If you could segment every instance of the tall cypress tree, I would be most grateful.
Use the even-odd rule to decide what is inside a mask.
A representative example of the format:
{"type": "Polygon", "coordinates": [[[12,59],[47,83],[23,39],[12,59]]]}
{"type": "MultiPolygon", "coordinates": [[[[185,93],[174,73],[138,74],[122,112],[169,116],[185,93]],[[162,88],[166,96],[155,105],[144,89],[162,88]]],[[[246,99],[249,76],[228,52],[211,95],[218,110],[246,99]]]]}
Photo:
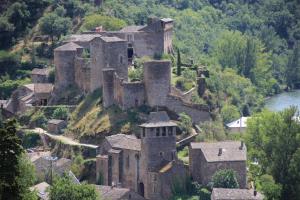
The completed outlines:
{"type": "Polygon", "coordinates": [[[21,145],[21,140],[17,137],[16,132],[16,122],[17,121],[14,120],[4,123],[2,128],[0,128],[0,199],[7,199],[14,200],[21,199],[20,194],[20,188],[17,178],[20,174],[19,167],[19,156],[23,153],[23,149],[21,145]]]}

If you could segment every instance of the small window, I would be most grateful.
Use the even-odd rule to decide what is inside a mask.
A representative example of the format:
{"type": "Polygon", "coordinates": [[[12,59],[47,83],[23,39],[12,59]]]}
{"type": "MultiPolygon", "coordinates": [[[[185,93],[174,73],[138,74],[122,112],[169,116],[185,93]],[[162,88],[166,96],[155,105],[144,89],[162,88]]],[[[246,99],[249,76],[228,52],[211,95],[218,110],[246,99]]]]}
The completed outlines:
{"type": "Polygon", "coordinates": [[[162,158],[163,155],[163,152],[159,152],[159,154],[162,158]]]}
{"type": "Polygon", "coordinates": [[[172,131],[173,127],[168,127],[168,135],[171,136],[173,135],[173,129],[172,131]]]}
{"type": "Polygon", "coordinates": [[[145,137],[145,128],[142,128],[142,133],[143,131],[142,135],[143,133],[143,137],[145,137]]]}
{"type": "Polygon", "coordinates": [[[120,56],[120,63],[123,64],[123,56],[120,56]]]}
{"type": "Polygon", "coordinates": [[[166,127],[163,127],[162,130],[162,136],[166,136],[166,127]]]}
{"type": "Polygon", "coordinates": [[[131,194],[129,194],[128,199],[130,200],[131,198],[131,194]]]}
{"type": "Polygon", "coordinates": [[[156,128],[156,136],[159,137],[160,136],[160,132],[159,128],[156,128]]]}
{"type": "Polygon", "coordinates": [[[153,132],[154,130],[154,128],[150,128],[150,131],[153,132]]]}
{"type": "Polygon", "coordinates": [[[131,167],[130,166],[130,159],[128,154],[126,162],[127,168],[131,167]]]}

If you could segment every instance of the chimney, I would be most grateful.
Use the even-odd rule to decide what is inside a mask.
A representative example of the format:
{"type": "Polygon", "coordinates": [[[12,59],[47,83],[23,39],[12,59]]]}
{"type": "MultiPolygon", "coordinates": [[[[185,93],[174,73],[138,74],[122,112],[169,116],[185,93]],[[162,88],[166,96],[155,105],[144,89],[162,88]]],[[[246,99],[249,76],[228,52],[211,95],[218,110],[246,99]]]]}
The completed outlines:
{"type": "Polygon", "coordinates": [[[222,154],[222,148],[219,148],[219,151],[218,156],[221,156],[222,154]]]}
{"type": "Polygon", "coordinates": [[[241,146],[238,148],[241,150],[243,150],[244,146],[244,142],[242,140],[241,142],[241,146]]]}

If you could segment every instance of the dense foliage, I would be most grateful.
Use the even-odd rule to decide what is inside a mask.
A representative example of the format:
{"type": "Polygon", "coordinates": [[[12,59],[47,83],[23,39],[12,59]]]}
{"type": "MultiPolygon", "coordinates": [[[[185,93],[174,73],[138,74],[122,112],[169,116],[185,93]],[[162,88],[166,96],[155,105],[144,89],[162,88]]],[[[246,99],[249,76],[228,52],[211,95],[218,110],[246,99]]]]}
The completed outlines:
{"type": "Polygon", "coordinates": [[[33,168],[32,164],[28,161],[26,156],[23,153],[23,148],[21,145],[21,140],[17,137],[16,130],[16,126],[15,121],[4,122],[0,127],[0,183],[0,199],[9,199],[13,200],[22,199],[31,200],[35,199],[34,194],[29,191],[29,187],[33,184],[35,180],[33,168]]]}
{"type": "Polygon", "coordinates": [[[300,149],[300,125],[293,116],[297,116],[297,109],[292,107],[281,112],[277,113],[266,111],[256,115],[247,122],[248,126],[248,133],[247,144],[250,160],[254,160],[258,161],[260,168],[259,172],[257,176],[264,174],[270,174],[279,185],[271,187],[282,187],[281,199],[297,199],[300,192],[299,187],[300,189],[300,149]]]}
{"type": "Polygon", "coordinates": [[[227,169],[223,170],[220,170],[215,173],[212,177],[212,186],[215,188],[239,188],[239,185],[237,180],[237,176],[236,172],[231,169],[227,169]]]}
{"type": "Polygon", "coordinates": [[[76,184],[67,176],[56,178],[51,188],[50,189],[50,200],[59,200],[64,199],[81,200],[83,199],[88,200],[94,200],[99,199],[95,187],[91,185],[85,184],[76,184]]]}

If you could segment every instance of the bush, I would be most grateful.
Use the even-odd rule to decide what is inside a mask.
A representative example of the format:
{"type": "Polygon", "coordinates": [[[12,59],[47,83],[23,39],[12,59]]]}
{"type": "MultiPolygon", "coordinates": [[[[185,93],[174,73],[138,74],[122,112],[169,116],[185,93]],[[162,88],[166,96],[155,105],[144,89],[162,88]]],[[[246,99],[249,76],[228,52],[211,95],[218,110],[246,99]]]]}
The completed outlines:
{"type": "Polygon", "coordinates": [[[239,184],[237,180],[237,175],[235,171],[231,169],[226,169],[224,170],[220,170],[216,172],[215,173],[212,177],[212,186],[215,188],[239,188],[239,184]]]}
{"type": "Polygon", "coordinates": [[[14,73],[20,66],[19,58],[17,54],[6,52],[8,51],[0,51],[0,76],[5,75],[5,73],[8,73],[10,75],[14,75],[14,73]]]}
{"type": "Polygon", "coordinates": [[[22,141],[22,144],[25,149],[35,147],[39,144],[41,140],[40,141],[40,137],[37,133],[31,132],[25,132],[25,134],[22,141]]]}
{"type": "Polygon", "coordinates": [[[192,129],[192,121],[190,116],[184,113],[180,113],[179,116],[180,116],[179,118],[180,122],[179,123],[179,127],[182,131],[183,132],[187,134],[191,133],[192,129]]]}
{"type": "Polygon", "coordinates": [[[56,108],[53,113],[52,118],[55,119],[65,120],[67,119],[69,114],[69,110],[65,107],[58,107],[60,108],[56,108]]]}
{"type": "Polygon", "coordinates": [[[33,115],[30,122],[36,126],[42,128],[44,128],[47,122],[47,118],[45,116],[43,112],[39,111],[33,115]]]}
{"type": "Polygon", "coordinates": [[[91,30],[97,27],[101,26],[106,30],[108,30],[113,31],[118,30],[125,26],[126,26],[126,22],[120,19],[113,17],[100,15],[98,14],[94,14],[92,15],[86,16],[84,19],[84,24],[83,22],[82,28],[86,30],[91,30]]]}
{"type": "Polygon", "coordinates": [[[240,115],[239,111],[237,107],[233,105],[226,104],[226,106],[225,104],[221,110],[221,115],[225,124],[226,124],[233,121],[234,120],[238,119],[240,116],[240,115]]]}

